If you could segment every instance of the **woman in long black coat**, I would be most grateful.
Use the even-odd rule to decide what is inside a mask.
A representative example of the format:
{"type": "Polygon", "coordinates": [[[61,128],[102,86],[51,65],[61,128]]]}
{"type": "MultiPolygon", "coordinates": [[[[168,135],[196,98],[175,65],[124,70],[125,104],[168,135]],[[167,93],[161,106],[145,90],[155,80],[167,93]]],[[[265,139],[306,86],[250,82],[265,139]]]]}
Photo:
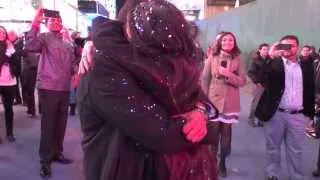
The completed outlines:
{"type": "MultiPolygon", "coordinates": [[[[97,52],[95,56],[95,65],[92,71],[83,78],[79,91],[81,121],[84,134],[83,145],[85,156],[85,168],[86,178],[92,180],[166,180],[172,178],[172,172],[163,154],[179,153],[191,148],[198,147],[205,143],[212,144],[210,137],[212,133],[209,124],[208,133],[201,142],[194,144],[186,139],[191,140],[183,129],[190,123],[188,121],[185,126],[183,118],[175,118],[171,116],[191,111],[198,119],[199,124],[204,117],[194,110],[199,102],[203,104],[209,102],[203,94],[198,84],[199,74],[196,68],[196,62],[192,62],[194,46],[192,40],[188,37],[189,29],[188,25],[179,11],[173,11],[175,7],[163,1],[157,3],[148,3],[138,6],[133,13],[128,15],[127,34],[123,33],[123,23],[116,21],[109,21],[101,23],[94,28],[93,36],[97,52]],[[171,14],[176,16],[177,21],[164,17],[171,14]],[[162,14],[163,19],[152,15],[158,13],[162,14]]],[[[189,169],[190,171],[181,171],[186,174],[191,173],[199,174],[200,179],[209,173],[211,178],[215,180],[215,159],[204,151],[199,157],[213,162],[208,163],[211,167],[189,169]],[[209,168],[213,172],[205,172],[209,168]]]]}
{"type": "MultiPolygon", "coordinates": [[[[14,142],[15,140],[13,128],[14,126],[14,119],[13,104],[15,92],[15,87],[17,83],[17,79],[19,63],[16,51],[14,47],[10,41],[9,41],[6,29],[2,26],[0,26],[0,94],[2,97],[3,104],[5,117],[6,132],[7,140],[10,142],[14,142]]],[[[0,137],[0,145],[2,141],[0,137]]]]}

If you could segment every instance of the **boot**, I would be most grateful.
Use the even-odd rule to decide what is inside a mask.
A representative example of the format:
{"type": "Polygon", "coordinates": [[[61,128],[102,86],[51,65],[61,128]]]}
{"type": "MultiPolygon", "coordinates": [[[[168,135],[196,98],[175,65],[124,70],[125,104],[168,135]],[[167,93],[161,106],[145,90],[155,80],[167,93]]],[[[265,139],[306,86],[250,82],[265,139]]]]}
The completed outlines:
{"type": "Polygon", "coordinates": [[[313,177],[320,177],[320,168],[318,168],[312,172],[313,177]]]}
{"type": "Polygon", "coordinates": [[[75,115],[76,108],[76,104],[70,104],[70,115],[73,116],[75,115]]]}
{"type": "Polygon", "coordinates": [[[227,172],[225,162],[225,160],[220,160],[219,167],[219,175],[224,178],[227,177],[227,172]]]}

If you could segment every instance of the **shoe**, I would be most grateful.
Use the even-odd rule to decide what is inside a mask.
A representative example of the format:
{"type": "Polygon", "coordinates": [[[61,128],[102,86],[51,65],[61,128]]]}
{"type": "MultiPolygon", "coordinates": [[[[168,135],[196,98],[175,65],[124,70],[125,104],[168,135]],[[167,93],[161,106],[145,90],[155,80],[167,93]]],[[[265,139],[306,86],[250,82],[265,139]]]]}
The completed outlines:
{"type": "Polygon", "coordinates": [[[267,180],[277,180],[279,179],[275,176],[269,176],[268,175],[267,180]]]}
{"type": "Polygon", "coordinates": [[[21,101],[17,101],[12,104],[14,105],[19,105],[23,103],[21,101]]]}
{"type": "Polygon", "coordinates": [[[40,172],[40,176],[44,179],[49,179],[47,178],[51,177],[51,165],[45,164],[47,165],[41,165],[40,172]]]}
{"type": "Polygon", "coordinates": [[[71,164],[73,161],[72,160],[67,158],[63,155],[60,155],[58,156],[54,158],[53,157],[53,161],[61,164],[71,164]]]}
{"type": "Polygon", "coordinates": [[[220,163],[219,166],[219,176],[224,178],[227,177],[227,173],[225,164],[224,163],[220,163]]]}
{"type": "Polygon", "coordinates": [[[312,172],[313,177],[320,177],[320,168],[318,168],[318,169],[312,172]]]}
{"type": "Polygon", "coordinates": [[[14,136],[13,135],[9,135],[8,134],[7,139],[9,142],[14,142],[16,140],[14,136]]]}
{"type": "Polygon", "coordinates": [[[258,121],[257,124],[258,127],[264,127],[264,124],[260,121],[258,121]]]}
{"type": "Polygon", "coordinates": [[[76,104],[70,104],[70,116],[75,116],[76,112],[76,104]]]}
{"type": "Polygon", "coordinates": [[[252,127],[257,127],[257,125],[254,121],[250,120],[249,119],[248,124],[252,127]]]}
{"type": "Polygon", "coordinates": [[[28,114],[28,117],[33,119],[38,117],[35,115],[37,114],[28,114]]]}
{"type": "Polygon", "coordinates": [[[310,131],[306,131],[304,132],[307,137],[315,139],[319,139],[319,138],[315,132],[310,131]]]}

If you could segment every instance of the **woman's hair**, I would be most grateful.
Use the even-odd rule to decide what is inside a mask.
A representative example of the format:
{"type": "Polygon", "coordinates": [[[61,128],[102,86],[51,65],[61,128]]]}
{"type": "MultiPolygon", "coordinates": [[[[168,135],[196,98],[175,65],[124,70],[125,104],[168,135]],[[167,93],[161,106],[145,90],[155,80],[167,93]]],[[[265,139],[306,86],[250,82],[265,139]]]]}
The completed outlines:
{"type": "Polygon", "coordinates": [[[7,43],[8,37],[7,30],[4,28],[6,27],[0,26],[0,29],[4,30],[5,32],[6,37],[4,41],[0,41],[0,71],[1,73],[1,68],[4,63],[7,59],[6,52],[8,47],[7,43]]]}
{"type": "Polygon", "coordinates": [[[120,10],[117,17],[117,20],[125,23],[127,21],[127,17],[128,13],[132,11],[138,4],[142,2],[143,2],[148,0],[126,0],[126,1],[120,10]]]}
{"type": "Polygon", "coordinates": [[[1,56],[5,54],[7,47],[8,34],[6,28],[4,26],[0,26],[0,30],[1,29],[5,32],[5,36],[6,36],[4,40],[2,41],[0,41],[0,52],[1,56]]]}
{"type": "Polygon", "coordinates": [[[200,34],[200,32],[199,28],[196,23],[192,22],[189,23],[190,29],[190,36],[192,39],[196,39],[200,34]]]}
{"type": "Polygon", "coordinates": [[[239,49],[235,35],[231,32],[224,32],[219,38],[217,42],[213,48],[213,56],[216,56],[220,54],[222,50],[222,40],[225,36],[230,35],[233,37],[234,41],[234,47],[229,53],[231,54],[232,58],[233,58],[239,55],[240,53],[241,55],[241,50],[239,49]]]}
{"type": "Polygon", "coordinates": [[[5,41],[8,39],[8,33],[5,27],[0,25],[0,29],[4,30],[6,36],[5,41]]]}
{"type": "Polygon", "coordinates": [[[143,2],[136,6],[134,10],[130,12],[128,16],[128,20],[127,24],[130,30],[132,44],[141,52],[149,55],[149,56],[159,56],[163,54],[176,56],[180,55],[184,55],[191,56],[195,51],[195,46],[193,37],[192,33],[193,27],[188,23],[184,17],[183,13],[179,10],[172,4],[166,1],[162,0],[155,0],[148,2],[143,2]]]}

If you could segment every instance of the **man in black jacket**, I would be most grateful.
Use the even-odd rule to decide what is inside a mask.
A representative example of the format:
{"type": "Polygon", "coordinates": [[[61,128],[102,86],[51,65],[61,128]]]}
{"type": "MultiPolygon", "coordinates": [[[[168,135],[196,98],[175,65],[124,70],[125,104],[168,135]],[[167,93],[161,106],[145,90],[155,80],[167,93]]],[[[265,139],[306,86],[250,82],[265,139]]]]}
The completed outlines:
{"type": "MultiPolygon", "coordinates": [[[[320,60],[318,59],[317,58],[314,62],[315,78],[315,89],[317,108],[318,106],[317,110],[316,115],[315,115],[318,121],[320,120],[319,117],[320,117],[319,110],[318,111],[320,104],[320,60]]],[[[313,171],[312,174],[315,177],[320,177],[320,147],[319,145],[318,156],[316,170],[313,171]]],[[[316,131],[316,137],[319,137],[320,129],[320,127],[317,123],[316,125],[315,123],[314,128],[316,131]]]]}
{"type": "Polygon", "coordinates": [[[260,98],[264,90],[263,86],[259,83],[259,80],[258,80],[261,69],[264,65],[266,63],[270,60],[270,58],[268,54],[269,52],[269,45],[265,43],[262,43],[257,51],[253,56],[250,68],[248,71],[248,75],[254,84],[253,90],[253,94],[254,96],[252,100],[250,112],[248,119],[249,119],[249,124],[253,127],[259,126],[263,126],[263,123],[255,118],[255,111],[260,98]]]}
{"type": "Polygon", "coordinates": [[[289,168],[290,179],[295,180],[303,180],[302,163],[302,152],[305,129],[314,115],[314,95],[315,88],[314,81],[313,66],[311,62],[307,61],[299,61],[298,57],[299,41],[297,37],[293,35],[287,35],[282,38],[280,42],[282,44],[288,44],[292,47],[283,51],[281,58],[272,59],[263,70],[261,76],[261,84],[266,88],[259,102],[256,112],[256,116],[263,121],[267,121],[265,124],[265,128],[267,151],[267,175],[269,180],[275,180],[279,179],[280,169],[281,169],[280,152],[282,141],[285,141],[288,170],[289,168]]]}

